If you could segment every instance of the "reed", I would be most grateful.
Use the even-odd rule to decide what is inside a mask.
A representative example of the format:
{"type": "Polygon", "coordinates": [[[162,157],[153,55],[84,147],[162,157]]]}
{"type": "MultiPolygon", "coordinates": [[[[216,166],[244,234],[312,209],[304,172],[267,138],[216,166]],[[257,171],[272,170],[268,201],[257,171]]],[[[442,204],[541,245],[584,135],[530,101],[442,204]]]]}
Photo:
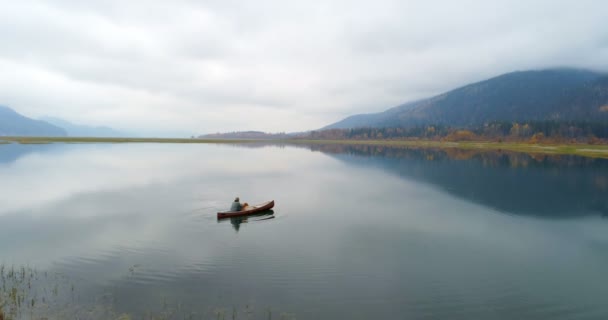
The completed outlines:
{"type": "MultiPolygon", "coordinates": [[[[85,302],[76,299],[81,293],[78,288],[77,282],[69,275],[46,271],[42,272],[28,266],[17,266],[0,264],[0,320],[33,319],[90,319],[94,320],[109,319],[129,320],[133,319],[156,320],[185,319],[248,319],[265,316],[265,310],[259,310],[261,314],[256,314],[249,304],[241,308],[236,306],[226,307],[210,307],[203,312],[198,304],[196,309],[203,313],[196,313],[180,301],[171,303],[165,296],[158,302],[157,306],[162,306],[161,310],[155,311],[150,310],[135,314],[117,310],[114,305],[116,301],[112,294],[105,293],[85,302]]],[[[295,319],[295,315],[288,313],[280,313],[280,319],[295,319]]],[[[272,319],[271,308],[267,308],[268,319],[272,319]]],[[[131,271],[125,270],[126,277],[131,271]]]]}

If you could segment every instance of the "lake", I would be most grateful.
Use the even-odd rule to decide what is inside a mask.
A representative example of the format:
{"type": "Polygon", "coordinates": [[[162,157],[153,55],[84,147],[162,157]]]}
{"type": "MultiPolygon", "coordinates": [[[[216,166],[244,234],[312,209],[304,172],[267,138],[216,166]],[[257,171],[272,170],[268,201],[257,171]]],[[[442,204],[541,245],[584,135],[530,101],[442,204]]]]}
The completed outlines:
{"type": "Polygon", "coordinates": [[[528,155],[513,153],[329,145],[295,146],[248,144],[72,144],[24,145],[0,145],[0,307],[11,318],[150,319],[608,319],[608,160],[563,156],[528,155]],[[248,218],[217,221],[215,212],[228,209],[235,195],[252,205],[273,199],[277,202],[273,212],[248,218]]]}

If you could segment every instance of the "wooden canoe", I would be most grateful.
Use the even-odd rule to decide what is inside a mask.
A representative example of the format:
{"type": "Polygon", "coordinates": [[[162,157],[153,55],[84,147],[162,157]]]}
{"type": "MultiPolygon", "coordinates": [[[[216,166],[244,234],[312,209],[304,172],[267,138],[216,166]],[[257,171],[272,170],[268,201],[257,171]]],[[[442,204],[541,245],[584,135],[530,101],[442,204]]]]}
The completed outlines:
{"type": "Polygon", "coordinates": [[[274,200],[253,206],[249,206],[243,210],[239,211],[233,211],[217,212],[217,218],[219,219],[233,217],[245,216],[257,213],[264,211],[269,210],[274,207],[274,200]]]}

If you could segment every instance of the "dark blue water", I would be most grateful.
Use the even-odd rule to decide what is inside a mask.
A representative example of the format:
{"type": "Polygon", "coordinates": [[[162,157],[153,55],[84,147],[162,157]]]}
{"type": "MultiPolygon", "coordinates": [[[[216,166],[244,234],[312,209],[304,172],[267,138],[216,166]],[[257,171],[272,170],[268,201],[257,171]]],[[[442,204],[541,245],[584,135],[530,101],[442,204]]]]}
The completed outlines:
{"type": "Polygon", "coordinates": [[[553,157],[451,150],[446,151],[352,146],[263,146],[138,144],[102,145],[57,145],[0,145],[0,264],[4,267],[0,297],[9,309],[11,288],[18,286],[23,302],[14,313],[15,318],[55,318],[104,319],[117,317],[183,319],[495,319],[607,319],[608,280],[608,161],[567,156],[553,157]],[[235,195],[252,204],[275,199],[274,211],[261,216],[217,222],[215,212],[227,209],[235,195]],[[25,270],[23,278],[7,276],[9,269],[25,270]]]}

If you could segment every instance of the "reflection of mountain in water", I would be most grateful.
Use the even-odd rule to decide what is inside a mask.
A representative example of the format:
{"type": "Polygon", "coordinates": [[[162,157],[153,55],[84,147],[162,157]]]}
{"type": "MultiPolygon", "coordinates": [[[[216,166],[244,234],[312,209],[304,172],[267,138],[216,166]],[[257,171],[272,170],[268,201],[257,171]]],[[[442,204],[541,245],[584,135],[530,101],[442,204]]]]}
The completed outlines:
{"type": "Polygon", "coordinates": [[[53,150],[62,149],[66,146],[55,144],[25,144],[11,143],[9,144],[0,144],[0,164],[11,163],[28,154],[39,152],[49,152],[53,150]]]}
{"type": "Polygon", "coordinates": [[[441,150],[379,147],[375,146],[311,146],[311,150],[318,150],[350,164],[378,167],[407,179],[428,183],[438,187],[455,196],[509,213],[532,215],[546,217],[565,217],[596,214],[608,216],[608,160],[568,156],[527,155],[518,153],[486,152],[453,149],[441,150]]]}

